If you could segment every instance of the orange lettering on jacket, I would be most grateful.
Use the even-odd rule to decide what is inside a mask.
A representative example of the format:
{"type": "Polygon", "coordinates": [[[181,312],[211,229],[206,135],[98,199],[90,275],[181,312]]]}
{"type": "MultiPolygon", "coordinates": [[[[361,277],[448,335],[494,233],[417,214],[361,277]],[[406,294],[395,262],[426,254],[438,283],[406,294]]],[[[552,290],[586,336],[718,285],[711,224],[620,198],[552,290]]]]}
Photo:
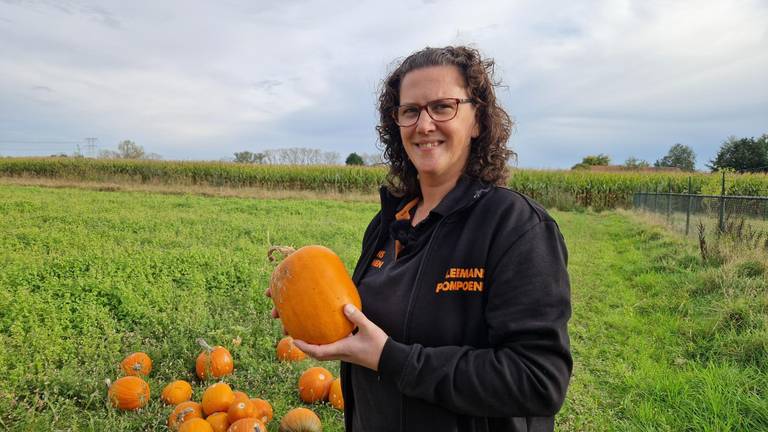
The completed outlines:
{"type": "Polygon", "coordinates": [[[382,249],[377,252],[376,255],[377,258],[373,259],[371,263],[371,266],[376,268],[380,268],[382,267],[384,263],[383,259],[385,255],[386,251],[382,249]]]}
{"type": "Polygon", "coordinates": [[[445,274],[445,279],[459,279],[478,278],[482,279],[484,276],[484,268],[449,268],[445,274]]]}
{"type": "Polygon", "coordinates": [[[475,292],[482,292],[483,288],[484,268],[472,267],[474,268],[449,268],[445,274],[445,280],[436,284],[435,293],[456,291],[475,292]]]}

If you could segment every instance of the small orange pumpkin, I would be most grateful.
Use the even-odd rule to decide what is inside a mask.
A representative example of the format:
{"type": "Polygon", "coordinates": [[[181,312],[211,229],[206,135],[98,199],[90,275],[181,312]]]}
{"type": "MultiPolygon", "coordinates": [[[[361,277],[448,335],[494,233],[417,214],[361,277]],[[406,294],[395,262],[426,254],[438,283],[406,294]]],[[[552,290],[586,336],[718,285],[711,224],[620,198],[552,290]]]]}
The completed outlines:
{"type": "Polygon", "coordinates": [[[206,421],[210,423],[212,427],[214,432],[226,432],[230,424],[228,420],[228,414],[224,412],[216,412],[206,418],[206,421]]]}
{"type": "Polygon", "coordinates": [[[204,339],[200,338],[196,341],[205,349],[198,355],[196,362],[196,371],[197,375],[200,379],[204,380],[210,377],[219,378],[232,373],[234,369],[233,359],[230,352],[225,348],[221,346],[211,347],[204,339]]]}
{"type": "Polygon", "coordinates": [[[187,381],[181,380],[177,380],[166,385],[161,394],[161,399],[166,403],[172,405],[177,405],[183,402],[190,400],[192,393],[192,387],[187,381]]]}
{"type": "Polygon", "coordinates": [[[152,360],[145,352],[135,352],[125,357],[121,362],[121,367],[125,374],[130,376],[141,375],[148,376],[152,368],[152,360]]]}
{"type": "Polygon", "coordinates": [[[298,384],[300,397],[304,402],[313,403],[325,400],[328,395],[333,376],[328,370],[322,367],[311,367],[304,372],[300,377],[298,384]]]}
{"type": "Polygon", "coordinates": [[[267,432],[266,426],[259,420],[255,418],[246,418],[237,421],[229,426],[227,432],[267,432]]]}
{"type": "Polygon", "coordinates": [[[246,399],[233,402],[229,407],[228,412],[228,421],[232,424],[239,420],[252,417],[257,419],[260,412],[259,408],[250,401],[250,399],[246,399]]]}
{"type": "Polygon", "coordinates": [[[289,336],[286,336],[279,341],[276,348],[277,358],[282,361],[300,361],[306,358],[306,354],[293,344],[293,338],[289,336]]]}
{"type": "Polygon", "coordinates": [[[183,423],[179,428],[179,432],[214,432],[213,428],[210,423],[205,420],[201,418],[195,418],[190,420],[183,423]]]}
{"type": "Polygon", "coordinates": [[[167,423],[170,430],[175,431],[185,422],[196,418],[203,418],[202,406],[198,403],[193,401],[185,401],[175,406],[168,418],[168,422],[167,423]]]}
{"type": "Polygon", "coordinates": [[[223,382],[219,382],[211,385],[204,392],[202,398],[202,406],[203,412],[207,415],[217,412],[226,412],[234,400],[234,393],[229,385],[223,382]]]}
{"type": "Polygon", "coordinates": [[[286,413],[281,420],[279,427],[279,432],[322,432],[322,424],[318,416],[312,411],[306,408],[295,408],[286,413]]]}
{"type": "Polygon", "coordinates": [[[108,398],[114,407],[123,410],[134,410],[144,407],[148,402],[150,398],[150,388],[148,383],[138,376],[126,376],[118,379],[112,384],[108,379],[106,382],[108,386],[108,398]]]}
{"type": "Polygon", "coordinates": [[[258,409],[259,413],[256,417],[260,419],[265,425],[271,421],[273,417],[273,409],[270,403],[263,399],[255,398],[250,400],[258,409]]]}
{"type": "Polygon", "coordinates": [[[344,402],[343,398],[340,378],[336,378],[331,384],[328,399],[332,406],[335,408],[344,411],[344,402]]]}
{"type": "Polygon", "coordinates": [[[342,310],[345,304],[349,303],[361,310],[361,302],[359,294],[342,261],[332,250],[322,246],[304,246],[292,253],[290,248],[272,247],[268,255],[275,251],[289,253],[285,259],[276,267],[272,274],[270,283],[271,297],[286,331],[294,338],[314,344],[328,344],[348,336],[355,327],[346,317],[342,310]]]}
{"type": "Polygon", "coordinates": [[[233,403],[235,402],[242,401],[246,401],[250,400],[249,396],[244,392],[240,391],[233,391],[234,398],[233,403]]]}

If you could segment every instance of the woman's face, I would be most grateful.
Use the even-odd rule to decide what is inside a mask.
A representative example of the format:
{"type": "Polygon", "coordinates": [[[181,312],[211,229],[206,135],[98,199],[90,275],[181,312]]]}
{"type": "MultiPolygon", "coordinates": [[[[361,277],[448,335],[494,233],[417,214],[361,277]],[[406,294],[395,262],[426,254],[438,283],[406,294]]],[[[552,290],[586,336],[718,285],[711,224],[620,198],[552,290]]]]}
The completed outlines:
{"type": "MultiPolygon", "coordinates": [[[[426,109],[422,110],[415,125],[400,128],[400,135],[407,154],[419,173],[419,180],[422,185],[438,185],[447,182],[455,182],[463,172],[470,152],[470,140],[478,136],[479,128],[475,119],[475,106],[470,103],[460,103],[455,117],[451,121],[435,122],[428,114],[426,109]]],[[[454,98],[465,99],[469,97],[463,76],[457,66],[434,66],[416,69],[407,73],[402,80],[400,90],[400,105],[409,104],[425,105],[432,101],[444,98],[454,98]]]]}

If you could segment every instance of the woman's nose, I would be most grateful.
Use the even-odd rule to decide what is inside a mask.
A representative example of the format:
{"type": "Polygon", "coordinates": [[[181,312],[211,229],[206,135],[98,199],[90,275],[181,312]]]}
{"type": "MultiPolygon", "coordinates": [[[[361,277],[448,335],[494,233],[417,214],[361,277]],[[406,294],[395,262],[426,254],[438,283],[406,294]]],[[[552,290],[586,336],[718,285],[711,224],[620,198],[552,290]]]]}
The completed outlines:
{"type": "Polygon", "coordinates": [[[433,131],[435,128],[435,122],[428,113],[425,106],[420,113],[419,117],[416,124],[416,132],[424,134],[433,131]]]}

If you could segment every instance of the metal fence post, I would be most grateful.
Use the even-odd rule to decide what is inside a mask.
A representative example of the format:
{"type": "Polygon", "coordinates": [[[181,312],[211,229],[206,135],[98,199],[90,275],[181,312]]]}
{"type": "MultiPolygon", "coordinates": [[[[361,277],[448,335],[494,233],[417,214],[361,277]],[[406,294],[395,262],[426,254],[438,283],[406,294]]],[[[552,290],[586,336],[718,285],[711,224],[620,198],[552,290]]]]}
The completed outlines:
{"type": "Polygon", "coordinates": [[[692,188],[692,178],[693,177],[689,176],[688,181],[688,203],[686,213],[686,217],[685,234],[687,237],[689,233],[690,217],[693,195],[692,188]]]}
{"type": "Polygon", "coordinates": [[[672,196],[672,182],[670,178],[668,181],[668,185],[667,206],[667,216],[666,214],[667,221],[669,224],[671,218],[672,196]]]}
{"type": "Polygon", "coordinates": [[[725,210],[725,173],[723,170],[722,174],[721,187],[721,192],[719,218],[719,224],[718,228],[721,233],[725,230],[724,222],[725,210]]]}

